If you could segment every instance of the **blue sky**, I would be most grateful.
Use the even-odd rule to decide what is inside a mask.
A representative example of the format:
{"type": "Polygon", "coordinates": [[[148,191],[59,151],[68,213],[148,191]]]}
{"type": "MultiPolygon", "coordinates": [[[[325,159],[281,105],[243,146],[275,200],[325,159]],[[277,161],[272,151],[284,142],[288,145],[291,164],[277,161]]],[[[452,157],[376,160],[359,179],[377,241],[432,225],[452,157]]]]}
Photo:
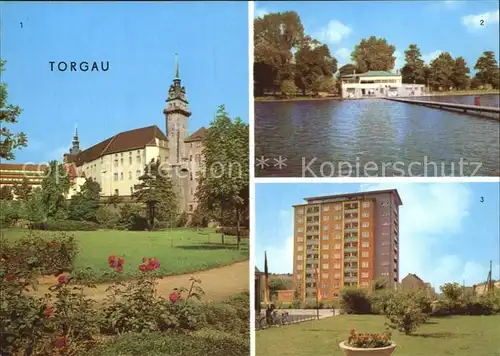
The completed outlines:
{"type": "Polygon", "coordinates": [[[155,124],[165,131],[165,119],[162,113],[169,87],[174,76],[175,53],[179,53],[180,75],[186,90],[192,113],[189,129],[193,132],[200,127],[209,125],[219,105],[223,103],[231,116],[239,116],[248,123],[248,6],[246,2],[236,3],[143,2],[125,3],[115,2],[59,3],[1,2],[2,34],[2,57],[8,61],[2,80],[8,84],[9,103],[21,106],[24,110],[15,128],[28,134],[29,147],[17,152],[16,162],[43,162],[49,159],[62,158],[62,154],[70,146],[76,123],[80,136],[81,147],[86,148],[121,131],[155,124]],[[108,72],[51,72],[49,61],[110,61],[108,72]]]}
{"type": "Polygon", "coordinates": [[[444,183],[387,183],[365,184],[325,183],[256,183],[255,222],[256,226],[255,255],[257,267],[263,268],[265,250],[268,255],[269,271],[275,273],[291,273],[293,269],[293,214],[292,205],[304,203],[303,198],[307,197],[329,195],[372,190],[397,189],[404,204],[400,208],[400,278],[404,277],[407,273],[415,273],[436,287],[450,281],[465,282],[469,285],[486,280],[489,268],[489,261],[493,260],[493,278],[498,278],[499,268],[499,253],[498,238],[500,233],[498,221],[499,211],[499,183],[455,183],[448,182],[444,183]]]}
{"type": "Polygon", "coordinates": [[[471,1],[352,1],[330,2],[257,2],[255,8],[255,16],[262,16],[267,13],[293,10],[299,14],[306,32],[329,46],[331,52],[342,65],[350,62],[350,53],[362,38],[367,38],[372,35],[385,38],[388,42],[396,47],[396,68],[401,68],[404,64],[404,52],[412,42],[418,45],[425,61],[429,62],[442,52],[450,52],[453,57],[464,56],[472,72],[478,57],[486,50],[494,51],[498,61],[499,47],[499,6],[497,1],[469,0],[471,1]],[[481,27],[481,20],[485,21],[481,27]]]}

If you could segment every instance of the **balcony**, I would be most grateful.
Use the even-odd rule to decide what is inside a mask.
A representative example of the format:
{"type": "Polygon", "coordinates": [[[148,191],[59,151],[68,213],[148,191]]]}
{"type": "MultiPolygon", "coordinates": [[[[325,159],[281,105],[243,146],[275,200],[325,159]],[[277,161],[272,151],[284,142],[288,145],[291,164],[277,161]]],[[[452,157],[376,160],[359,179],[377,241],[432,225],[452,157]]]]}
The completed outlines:
{"type": "Polygon", "coordinates": [[[319,238],[317,239],[307,239],[306,244],[308,246],[315,245],[319,246],[319,238]]]}
{"type": "Polygon", "coordinates": [[[345,277],[344,280],[344,282],[351,283],[357,283],[358,280],[357,277],[345,277]]]}
{"type": "Polygon", "coordinates": [[[357,267],[349,266],[345,266],[344,268],[344,272],[357,272],[357,267]]]}
{"type": "Polygon", "coordinates": [[[358,251],[358,247],[356,246],[357,247],[353,246],[344,246],[344,251],[349,252],[354,252],[358,251]]]}
{"type": "Polygon", "coordinates": [[[344,261],[349,262],[356,262],[358,261],[358,257],[356,256],[345,256],[344,259],[344,261]]]}
{"type": "Polygon", "coordinates": [[[346,214],[353,213],[357,213],[358,209],[357,207],[350,207],[346,206],[344,210],[345,215],[346,214]]]}
{"type": "Polygon", "coordinates": [[[358,242],[358,238],[356,237],[345,237],[344,240],[344,242],[348,243],[357,242],[358,242]]]}

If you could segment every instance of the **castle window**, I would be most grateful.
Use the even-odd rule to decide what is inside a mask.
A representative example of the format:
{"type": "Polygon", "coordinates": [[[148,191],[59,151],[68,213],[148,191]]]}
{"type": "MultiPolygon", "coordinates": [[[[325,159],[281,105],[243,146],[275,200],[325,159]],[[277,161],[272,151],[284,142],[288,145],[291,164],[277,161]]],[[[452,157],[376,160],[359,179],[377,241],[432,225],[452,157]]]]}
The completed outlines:
{"type": "Polygon", "coordinates": [[[141,175],[141,170],[136,170],[136,178],[139,178],[141,175]]]}
{"type": "Polygon", "coordinates": [[[191,155],[190,154],[189,161],[192,162],[192,160],[193,156],[191,155]]]}
{"type": "Polygon", "coordinates": [[[196,154],[195,157],[195,162],[199,164],[201,162],[201,158],[200,154],[196,154]]]}
{"type": "Polygon", "coordinates": [[[116,158],[114,161],[114,166],[117,167],[118,167],[118,161],[116,158]]]}
{"type": "Polygon", "coordinates": [[[118,179],[118,173],[114,173],[114,181],[117,181],[118,179]]]}
{"type": "Polygon", "coordinates": [[[141,157],[139,151],[138,152],[136,158],[137,163],[139,163],[140,165],[141,161],[141,157]]]}
{"type": "Polygon", "coordinates": [[[123,165],[123,161],[124,162],[122,157],[120,160],[120,165],[123,165]]]}
{"type": "Polygon", "coordinates": [[[129,165],[132,165],[132,157],[130,154],[129,159],[129,165]]]}
{"type": "Polygon", "coordinates": [[[100,158],[100,163],[103,163],[103,157],[100,158]]]}
{"type": "Polygon", "coordinates": [[[120,180],[123,180],[124,179],[124,175],[122,171],[120,174],[120,180]]]}
{"type": "Polygon", "coordinates": [[[190,180],[193,180],[193,175],[190,171],[190,180]]]}
{"type": "Polygon", "coordinates": [[[130,170],[128,173],[128,179],[131,180],[132,178],[132,173],[130,170]]]}
{"type": "Polygon", "coordinates": [[[115,189],[115,195],[119,195],[119,189],[115,189]]]}

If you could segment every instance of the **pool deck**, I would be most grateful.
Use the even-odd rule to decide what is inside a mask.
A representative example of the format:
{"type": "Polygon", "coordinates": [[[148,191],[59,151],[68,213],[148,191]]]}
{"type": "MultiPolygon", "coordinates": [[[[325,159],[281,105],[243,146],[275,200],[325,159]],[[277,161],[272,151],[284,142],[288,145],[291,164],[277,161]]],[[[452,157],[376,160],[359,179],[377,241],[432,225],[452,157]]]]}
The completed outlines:
{"type": "Polygon", "coordinates": [[[473,112],[481,114],[485,113],[489,113],[500,114],[500,108],[496,107],[492,107],[473,105],[469,105],[453,103],[445,102],[427,101],[410,99],[402,98],[385,98],[383,99],[399,102],[418,105],[424,106],[441,109],[451,109],[460,110],[464,112],[473,112]]]}

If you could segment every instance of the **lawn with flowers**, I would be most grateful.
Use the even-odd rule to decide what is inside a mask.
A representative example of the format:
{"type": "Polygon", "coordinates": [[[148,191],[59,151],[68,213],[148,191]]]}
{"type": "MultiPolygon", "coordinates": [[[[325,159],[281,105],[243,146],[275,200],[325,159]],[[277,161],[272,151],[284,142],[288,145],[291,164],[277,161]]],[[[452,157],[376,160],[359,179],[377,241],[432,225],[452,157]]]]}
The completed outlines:
{"type": "MultiPolygon", "coordinates": [[[[214,229],[172,229],[167,231],[140,232],[130,231],[85,231],[71,232],[66,234],[74,237],[78,251],[74,262],[73,277],[85,281],[91,281],[97,283],[136,277],[140,271],[137,265],[145,258],[154,260],[157,265],[154,272],[158,276],[169,276],[206,270],[248,260],[249,256],[248,245],[248,239],[242,239],[242,247],[239,252],[236,247],[236,238],[232,236],[225,236],[223,245],[221,241],[221,235],[216,233],[214,229]],[[112,267],[112,263],[120,263],[119,266],[112,267]],[[110,259],[115,257],[116,261],[111,263],[110,259]]],[[[16,241],[29,234],[29,230],[19,229],[7,229],[2,231],[6,241],[16,241]]],[[[37,238],[46,239],[49,244],[52,240],[56,233],[43,231],[35,231],[37,238]]]]}
{"type": "MultiPolygon", "coordinates": [[[[432,318],[416,332],[410,335],[398,332],[393,332],[391,338],[397,345],[394,355],[401,356],[477,356],[500,356],[500,314],[489,316],[455,316],[436,318],[432,318]]],[[[317,321],[312,321],[259,331],[256,334],[256,356],[272,356],[322,355],[342,356],[343,352],[338,346],[340,342],[348,340],[353,328],[358,333],[384,333],[386,317],[375,315],[343,315],[331,317],[317,321]]],[[[372,340],[370,335],[358,338],[360,345],[366,342],[383,346],[385,342],[383,334],[380,339],[372,340]]]]}
{"type": "MultiPolygon", "coordinates": [[[[105,254],[104,261],[107,272],[118,277],[124,275],[126,265],[134,269],[134,277],[97,285],[81,279],[75,271],[75,263],[83,237],[77,238],[71,234],[61,233],[45,235],[37,231],[28,236],[10,239],[1,245],[0,274],[0,288],[2,295],[0,306],[0,354],[15,356],[29,355],[50,356],[160,355],[187,356],[198,354],[208,356],[229,355],[240,356],[249,355],[249,305],[248,280],[244,283],[245,293],[233,292],[223,300],[212,300],[205,298],[207,285],[210,289],[210,277],[218,282],[217,289],[223,289],[228,282],[228,276],[225,272],[230,266],[196,273],[197,277],[184,275],[162,278],[159,273],[164,266],[159,253],[134,258],[118,253],[105,254]],[[40,286],[41,275],[49,283],[45,286],[40,286]],[[96,289],[102,300],[94,299],[96,289]]],[[[248,263],[243,273],[238,269],[238,279],[244,281],[248,276],[248,263]]]]}

